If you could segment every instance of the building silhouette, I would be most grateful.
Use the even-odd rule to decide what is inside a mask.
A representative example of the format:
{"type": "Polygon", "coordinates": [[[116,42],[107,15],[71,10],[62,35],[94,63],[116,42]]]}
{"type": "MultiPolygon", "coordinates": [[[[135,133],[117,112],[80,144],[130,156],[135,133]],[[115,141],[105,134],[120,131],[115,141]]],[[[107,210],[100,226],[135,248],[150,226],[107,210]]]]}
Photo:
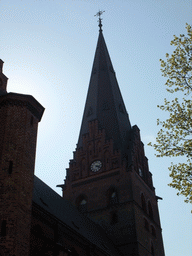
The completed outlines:
{"type": "Polygon", "coordinates": [[[164,252],[157,200],[152,180],[152,175],[148,168],[148,161],[144,152],[144,146],[140,138],[139,127],[131,126],[129,118],[118,84],[115,73],[103,35],[101,20],[99,16],[99,34],[86,102],[77,146],[73,157],[70,161],[64,184],[58,185],[63,191],[62,198],[46,184],[34,175],[34,169],[38,123],[41,119],[44,111],[43,107],[33,96],[14,93],[7,93],[7,78],[3,73],[3,61],[0,60],[0,191],[0,256],[15,256],[54,255],[63,256],[72,255],[111,256],[115,255],[140,256],[164,256],[164,252]]]}

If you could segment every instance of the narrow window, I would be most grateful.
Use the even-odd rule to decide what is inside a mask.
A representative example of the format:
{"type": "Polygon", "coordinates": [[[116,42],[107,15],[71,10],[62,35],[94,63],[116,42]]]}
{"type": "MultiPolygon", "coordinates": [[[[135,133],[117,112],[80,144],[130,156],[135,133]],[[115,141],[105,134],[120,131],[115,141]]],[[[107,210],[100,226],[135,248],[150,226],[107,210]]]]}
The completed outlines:
{"type": "Polygon", "coordinates": [[[154,237],[156,237],[156,232],[155,228],[151,225],[151,232],[154,237]]]}
{"type": "Polygon", "coordinates": [[[145,198],[142,192],[141,196],[141,200],[142,208],[144,211],[145,213],[146,211],[146,203],[145,198]]]}
{"type": "Polygon", "coordinates": [[[12,174],[13,168],[13,161],[9,161],[9,165],[8,172],[10,174],[12,174]]]}
{"type": "Polygon", "coordinates": [[[147,220],[145,218],[144,221],[144,225],[147,231],[149,231],[149,224],[147,220]]]}
{"type": "Polygon", "coordinates": [[[115,225],[118,221],[118,217],[117,213],[113,212],[112,214],[111,212],[111,225],[115,225]]]}
{"type": "Polygon", "coordinates": [[[89,154],[92,155],[92,148],[93,150],[91,143],[88,148],[89,150],[89,154]]]}
{"type": "Polygon", "coordinates": [[[1,224],[1,237],[7,236],[6,235],[6,220],[3,220],[1,224]]]}
{"type": "Polygon", "coordinates": [[[31,116],[31,121],[30,122],[31,126],[33,126],[34,120],[33,116],[31,116]]]}
{"type": "Polygon", "coordinates": [[[141,168],[139,168],[139,174],[142,178],[143,176],[143,170],[142,172],[141,168]]]}
{"type": "Polygon", "coordinates": [[[104,156],[105,160],[105,169],[108,170],[110,169],[110,164],[109,157],[109,153],[110,152],[106,151],[104,156]]]}
{"type": "Polygon", "coordinates": [[[148,201],[148,210],[149,216],[152,220],[153,218],[153,212],[152,207],[150,201],[148,201]]]}
{"type": "Polygon", "coordinates": [[[87,200],[84,198],[83,198],[79,201],[78,206],[78,210],[83,213],[87,212],[87,200]]]}
{"type": "Polygon", "coordinates": [[[153,244],[151,244],[151,252],[152,256],[156,256],[155,255],[153,244]]]}
{"type": "Polygon", "coordinates": [[[112,190],[110,196],[110,205],[117,204],[118,203],[118,199],[117,192],[114,190],[112,190]]]}
{"type": "Polygon", "coordinates": [[[86,167],[86,161],[83,157],[81,164],[82,164],[81,170],[81,174],[82,178],[86,177],[87,176],[86,167]]]}
{"type": "Polygon", "coordinates": [[[101,152],[101,143],[100,140],[97,144],[97,153],[101,152]]]}

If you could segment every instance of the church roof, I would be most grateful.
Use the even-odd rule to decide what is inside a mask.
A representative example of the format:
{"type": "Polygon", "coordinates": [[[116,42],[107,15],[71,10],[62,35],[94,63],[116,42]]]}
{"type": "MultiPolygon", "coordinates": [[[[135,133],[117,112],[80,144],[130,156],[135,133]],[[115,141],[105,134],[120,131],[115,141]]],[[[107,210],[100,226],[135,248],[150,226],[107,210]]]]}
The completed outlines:
{"type": "Polygon", "coordinates": [[[42,209],[50,214],[57,220],[61,222],[66,228],[66,226],[73,231],[83,237],[94,245],[98,246],[102,250],[106,252],[107,255],[115,256],[119,255],[110,239],[109,240],[104,230],[98,225],[91,220],[80,213],[71,203],[64,199],[41,180],[38,177],[34,176],[33,202],[37,205],[42,209]]]}
{"type": "Polygon", "coordinates": [[[102,29],[100,29],[91,75],[87,97],[82,121],[77,148],[83,147],[83,135],[88,133],[88,123],[93,120],[98,119],[99,129],[105,129],[106,139],[113,139],[114,145],[114,149],[122,149],[123,146],[126,139],[127,132],[129,131],[131,127],[129,119],[121,93],[118,84],[113,66],[109,55],[102,31],[102,29]]]}

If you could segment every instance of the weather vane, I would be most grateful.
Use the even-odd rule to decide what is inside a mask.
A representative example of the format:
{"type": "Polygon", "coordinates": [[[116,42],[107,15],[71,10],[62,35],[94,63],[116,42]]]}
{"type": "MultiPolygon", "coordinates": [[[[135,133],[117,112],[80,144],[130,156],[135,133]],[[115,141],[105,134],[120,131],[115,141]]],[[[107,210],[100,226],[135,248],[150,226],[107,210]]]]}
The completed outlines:
{"type": "Polygon", "coordinates": [[[102,29],[102,25],[101,20],[102,22],[101,15],[106,11],[100,11],[96,13],[97,14],[93,16],[98,16],[99,17],[99,21],[98,19],[100,30],[99,30],[101,33],[102,29]]]}

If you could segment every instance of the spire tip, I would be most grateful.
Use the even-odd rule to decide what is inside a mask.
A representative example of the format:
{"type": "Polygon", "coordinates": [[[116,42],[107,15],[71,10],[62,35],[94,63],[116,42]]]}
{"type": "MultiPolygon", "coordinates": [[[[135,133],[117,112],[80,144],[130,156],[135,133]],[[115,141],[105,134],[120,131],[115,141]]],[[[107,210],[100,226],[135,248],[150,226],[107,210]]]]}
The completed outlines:
{"type": "Polygon", "coordinates": [[[98,25],[100,29],[99,28],[99,32],[102,32],[102,22],[101,15],[106,11],[102,11],[98,10],[100,11],[96,13],[97,14],[93,16],[98,16],[99,18],[98,23],[99,21],[99,25],[98,25]]]}

